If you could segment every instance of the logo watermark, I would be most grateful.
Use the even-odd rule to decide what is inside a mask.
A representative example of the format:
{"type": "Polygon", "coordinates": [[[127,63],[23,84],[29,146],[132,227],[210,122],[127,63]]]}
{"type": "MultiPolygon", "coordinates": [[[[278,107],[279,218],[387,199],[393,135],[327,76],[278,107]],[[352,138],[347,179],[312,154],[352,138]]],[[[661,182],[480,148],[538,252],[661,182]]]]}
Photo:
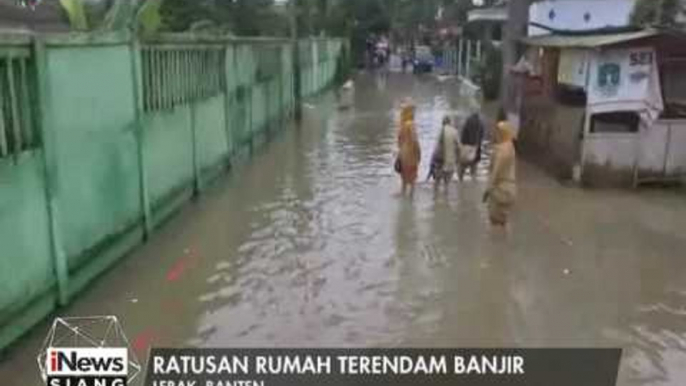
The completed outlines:
{"type": "Polygon", "coordinates": [[[99,316],[97,317],[84,317],[56,318],[37,358],[38,365],[45,384],[49,386],[123,386],[130,385],[136,379],[140,372],[141,366],[135,354],[131,349],[128,340],[118,319],[114,316],[99,316]]]}

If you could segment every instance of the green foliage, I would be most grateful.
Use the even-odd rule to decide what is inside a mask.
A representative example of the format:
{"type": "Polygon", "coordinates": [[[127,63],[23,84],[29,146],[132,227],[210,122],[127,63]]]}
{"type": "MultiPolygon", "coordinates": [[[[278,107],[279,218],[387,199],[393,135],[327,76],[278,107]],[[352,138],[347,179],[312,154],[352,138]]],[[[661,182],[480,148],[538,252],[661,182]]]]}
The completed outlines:
{"type": "MultiPolygon", "coordinates": [[[[403,35],[413,36],[436,27],[437,22],[436,18],[439,8],[443,8],[443,19],[451,21],[465,21],[469,10],[473,8],[472,0],[288,0],[295,2],[297,9],[298,32],[300,36],[317,36],[323,34],[330,36],[367,36],[371,34],[387,34],[394,30],[403,35]]],[[[173,31],[182,31],[187,30],[198,21],[208,20],[239,35],[281,35],[288,34],[290,22],[287,3],[280,2],[277,6],[273,0],[163,0],[161,11],[163,21],[166,28],[173,31]]]]}
{"type": "Polygon", "coordinates": [[[662,0],[661,3],[660,12],[658,20],[660,26],[672,27],[676,25],[676,18],[679,13],[681,9],[681,4],[680,0],[662,0]]]}
{"type": "Polygon", "coordinates": [[[491,44],[484,46],[484,59],[479,71],[481,78],[481,83],[484,97],[489,100],[494,100],[498,98],[500,91],[503,66],[503,60],[502,51],[498,48],[491,44]]]}
{"type": "Polygon", "coordinates": [[[288,34],[288,20],[286,14],[281,15],[276,13],[273,0],[216,0],[215,4],[217,20],[219,24],[229,25],[236,35],[248,36],[288,34]]]}
{"type": "Polygon", "coordinates": [[[146,34],[155,32],[162,28],[163,22],[160,10],[161,10],[162,0],[148,0],[143,5],[137,15],[139,27],[142,33],[146,34]]]}
{"type": "Polygon", "coordinates": [[[70,23],[73,29],[80,30],[88,30],[88,22],[85,5],[82,0],[60,0],[60,3],[65,11],[68,17],[70,23]]]}
{"type": "Polygon", "coordinates": [[[160,11],[165,29],[177,32],[200,28],[228,32],[243,36],[257,36],[261,35],[278,36],[287,36],[289,32],[289,21],[288,16],[283,7],[276,7],[273,0],[163,0],[160,11]]]}
{"type": "Polygon", "coordinates": [[[638,26],[649,26],[674,27],[676,24],[676,17],[680,11],[681,4],[679,0],[638,0],[635,5],[631,17],[631,24],[638,26]]]}
{"type": "Polygon", "coordinates": [[[163,0],[160,9],[160,13],[164,29],[177,32],[189,30],[193,24],[199,21],[211,18],[213,17],[212,11],[209,7],[207,0],[163,0]]]}
{"type": "Polygon", "coordinates": [[[137,23],[145,23],[144,28],[151,29],[156,29],[160,23],[158,11],[162,0],[60,0],[60,4],[68,18],[72,28],[76,30],[117,30],[135,27],[137,23]],[[143,20],[137,18],[143,15],[143,20]]]}
{"type": "Polygon", "coordinates": [[[99,3],[104,12],[98,17],[97,21],[93,19],[89,19],[92,25],[97,25],[100,30],[116,30],[134,27],[137,21],[138,10],[145,4],[158,2],[155,0],[149,0],[144,2],[140,0],[109,0],[99,2],[99,3]]]}

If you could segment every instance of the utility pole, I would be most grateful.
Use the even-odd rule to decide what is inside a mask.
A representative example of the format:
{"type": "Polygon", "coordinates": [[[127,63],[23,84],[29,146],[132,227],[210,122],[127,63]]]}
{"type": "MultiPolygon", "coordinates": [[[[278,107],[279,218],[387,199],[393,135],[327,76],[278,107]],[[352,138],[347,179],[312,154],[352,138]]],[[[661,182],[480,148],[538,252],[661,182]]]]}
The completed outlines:
{"type": "Polygon", "coordinates": [[[301,67],[299,53],[300,53],[298,37],[298,19],[299,11],[298,6],[299,0],[289,0],[289,7],[292,47],[292,64],[293,78],[294,104],[294,113],[295,119],[299,122],[302,118],[302,102],[301,79],[301,67]]]}
{"type": "Polygon", "coordinates": [[[518,50],[520,39],[526,36],[528,27],[529,17],[529,8],[533,0],[509,0],[507,7],[508,11],[508,18],[505,27],[505,33],[503,43],[503,63],[501,89],[501,103],[507,112],[511,112],[518,113],[516,103],[517,98],[513,98],[513,89],[514,83],[510,73],[511,69],[516,65],[519,54],[518,50]]]}

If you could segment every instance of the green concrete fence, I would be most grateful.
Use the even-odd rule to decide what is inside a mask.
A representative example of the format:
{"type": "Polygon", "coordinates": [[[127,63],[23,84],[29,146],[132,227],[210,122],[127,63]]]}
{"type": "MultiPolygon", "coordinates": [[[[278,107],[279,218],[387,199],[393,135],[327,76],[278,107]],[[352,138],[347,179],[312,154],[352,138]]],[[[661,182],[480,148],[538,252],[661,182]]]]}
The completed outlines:
{"type": "Polygon", "coordinates": [[[311,96],[331,85],[339,70],[348,44],[337,39],[309,39],[298,42],[297,51],[288,39],[237,39],[166,34],[142,40],[120,33],[107,35],[74,34],[41,36],[0,35],[0,349],[7,346],[59,306],[64,305],[98,275],[140,243],[189,198],[201,192],[208,182],[230,169],[235,162],[283,126],[284,117],[291,117],[295,106],[294,68],[300,67],[300,89],[303,97],[311,96]],[[298,66],[294,66],[293,54],[298,52],[298,66]]]}

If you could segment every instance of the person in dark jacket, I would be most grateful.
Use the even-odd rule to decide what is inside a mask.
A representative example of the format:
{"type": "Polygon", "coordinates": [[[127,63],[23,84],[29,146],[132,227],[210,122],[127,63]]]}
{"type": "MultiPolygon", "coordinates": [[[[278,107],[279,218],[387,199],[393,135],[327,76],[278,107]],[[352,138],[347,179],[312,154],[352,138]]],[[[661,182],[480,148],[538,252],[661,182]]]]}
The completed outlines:
{"type": "Polygon", "coordinates": [[[460,139],[462,154],[458,171],[459,180],[462,181],[467,170],[470,170],[472,178],[476,178],[477,166],[481,160],[482,152],[482,143],[484,135],[484,127],[482,119],[479,113],[475,112],[469,116],[464,125],[460,139]]]}

